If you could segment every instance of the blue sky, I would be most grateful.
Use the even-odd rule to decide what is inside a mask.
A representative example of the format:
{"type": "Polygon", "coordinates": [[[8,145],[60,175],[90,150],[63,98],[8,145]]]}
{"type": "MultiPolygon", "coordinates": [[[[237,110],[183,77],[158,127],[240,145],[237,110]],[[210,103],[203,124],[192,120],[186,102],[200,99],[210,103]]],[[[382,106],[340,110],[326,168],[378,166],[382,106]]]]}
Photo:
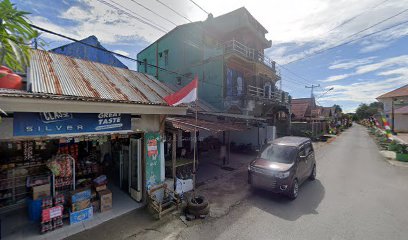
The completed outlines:
{"type": "MultiPolygon", "coordinates": [[[[353,111],[359,104],[375,101],[375,97],[389,90],[408,84],[408,23],[401,23],[408,20],[408,4],[408,0],[312,0],[304,1],[288,0],[284,1],[272,0],[226,0],[222,1],[204,0],[194,0],[204,8],[217,16],[245,6],[251,13],[269,32],[266,37],[274,42],[271,48],[265,51],[266,55],[285,67],[280,69],[283,89],[289,92],[294,98],[310,96],[310,89],[306,89],[305,85],[318,84],[322,86],[314,91],[319,103],[324,106],[339,104],[346,111],[353,111]],[[400,25],[320,54],[313,54],[317,51],[331,47],[398,24],[400,25]],[[321,97],[326,90],[333,87],[334,89],[321,97]],[[288,63],[303,57],[307,58],[293,63],[288,63]],[[383,20],[383,22],[374,27],[369,27],[383,20]],[[397,17],[389,18],[399,13],[397,17]]],[[[35,24],[78,39],[93,35],[97,36],[106,48],[136,58],[136,53],[176,26],[172,23],[183,24],[189,22],[155,0],[104,0],[110,4],[127,11],[127,13],[112,8],[96,0],[72,0],[52,1],[38,0],[34,1],[22,0],[14,0],[18,8],[31,12],[29,19],[35,24]],[[135,19],[136,14],[161,27],[162,32],[135,19]],[[136,3],[141,4],[152,11],[147,10],[136,3]]],[[[187,0],[161,0],[192,21],[201,21],[206,19],[206,14],[187,0]]],[[[42,37],[48,44],[43,48],[50,49],[68,42],[64,40],[45,33],[42,37]]],[[[135,63],[123,60],[131,69],[135,69],[135,63]]]]}

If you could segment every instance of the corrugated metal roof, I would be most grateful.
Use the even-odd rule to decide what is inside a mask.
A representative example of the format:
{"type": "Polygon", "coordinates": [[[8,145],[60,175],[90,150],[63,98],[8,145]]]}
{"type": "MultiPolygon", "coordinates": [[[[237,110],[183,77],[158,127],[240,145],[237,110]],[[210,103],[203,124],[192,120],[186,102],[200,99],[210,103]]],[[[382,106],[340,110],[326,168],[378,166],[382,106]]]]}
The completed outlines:
{"type": "Polygon", "coordinates": [[[200,119],[196,120],[192,118],[185,117],[169,118],[170,117],[166,118],[166,122],[172,126],[173,127],[179,129],[181,129],[188,132],[193,132],[196,126],[198,131],[203,130],[204,130],[217,133],[217,132],[226,131],[243,131],[248,129],[249,127],[247,125],[240,123],[231,123],[220,121],[216,122],[212,122],[200,119]]]}
{"type": "Polygon", "coordinates": [[[28,77],[28,83],[31,83],[33,93],[49,94],[57,95],[81,97],[81,98],[125,102],[131,102],[145,104],[152,104],[167,105],[163,98],[175,92],[156,79],[149,75],[134,71],[85,60],[72,58],[67,56],[40,50],[32,50],[31,59],[28,77]]]}

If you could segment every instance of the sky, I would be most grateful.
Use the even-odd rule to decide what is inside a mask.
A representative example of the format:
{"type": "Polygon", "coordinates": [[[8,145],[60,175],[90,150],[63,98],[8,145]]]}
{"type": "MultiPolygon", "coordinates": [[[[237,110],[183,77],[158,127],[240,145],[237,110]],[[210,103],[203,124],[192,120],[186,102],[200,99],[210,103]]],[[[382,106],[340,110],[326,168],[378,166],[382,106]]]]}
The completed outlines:
{"type": "MultiPolygon", "coordinates": [[[[264,51],[267,56],[277,62],[282,79],[282,88],[294,98],[311,96],[311,89],[304,86],[319,85],[314,92],[318,104],[325,106],[340,105],[345,112],[353,112],[359,104],[373,102],[377,96],[408,83],[408,0],[261,0],[193,0],[206,11],[211,13],[216,17],[244,6],[268,31],[266,38],[272,41],[272,47],[264,51]]],[[[31,12],[28,19],[34,24],[77,39],[82,39],[94,34],[107,49],[135,58],[137,53],[178,25],[184,24],[190,21],[204,21],[208,15],[189,0],[62,0],[58,1],[40,0],[11,0],[19,9],[31,12]],[[171,9],[162,4],[168,5],[171,9]]],[[[43,33],[42,39],[46,45],[42,48],[50,49],[70,42],[52,35],[43,33]]],[[[136,63],[121,59],[131,69],[136,69],[136,63]]]]}

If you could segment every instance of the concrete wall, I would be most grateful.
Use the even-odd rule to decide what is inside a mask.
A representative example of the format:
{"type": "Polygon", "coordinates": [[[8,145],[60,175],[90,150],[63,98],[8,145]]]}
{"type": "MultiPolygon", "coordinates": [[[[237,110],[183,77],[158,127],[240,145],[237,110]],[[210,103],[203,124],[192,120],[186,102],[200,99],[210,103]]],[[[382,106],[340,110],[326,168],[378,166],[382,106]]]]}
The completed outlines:
{"type": "Polygon", "coordinates": [[[396,114],[395,117],[395,129],[393,129],[397,132],[401,132],[408,133],[408,115],[402,114],[396,114]]]}
{"type": "MultiPolygon", "coordinates": [[[[244,131],[231,131],[230,134],[231,142],[235,142],[237,145],[244,144],[250,144],[253,146],[263,145],[265,142],[273,140],[276,136],[276,128],[273,126],[269,126],[265,127],[254,127],[248,130],[244,131]]],[[[220,139],[222,140],[222,134],[220,139]]]]}
{"type": "MultiPolygon", "coordinates": [[[[391,98],[388,98],[384,99],[379,99],[381,100],[378,100],[384,104],[384,112],[391,112],[392,110],[392,102],[391,98]]],[[[398,101],[402,100],[406,103],[408,103],[408,96],[404,96],[406,97],[399,97],[395,98],[398,99],[393,103],[396,105],[397,105],[398,101]]],[[[394,106],[397,108],[399,106],[394,106]]]]}
{"type": "Polygon", "coordinates": [[[131,127],[133,131],[153,132],[159,132],[160,130],[160,115],[141,115],[141,119],[133,118],[132,119],[131,127]]]}

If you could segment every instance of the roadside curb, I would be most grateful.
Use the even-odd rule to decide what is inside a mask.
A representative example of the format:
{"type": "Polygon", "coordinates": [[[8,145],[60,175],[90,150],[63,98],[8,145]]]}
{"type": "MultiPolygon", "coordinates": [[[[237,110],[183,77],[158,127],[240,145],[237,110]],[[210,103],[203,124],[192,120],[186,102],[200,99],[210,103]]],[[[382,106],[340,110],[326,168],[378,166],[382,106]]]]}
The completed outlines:
{"type": "Polygon", "coordinates": [[[408,168],[408,162],[403,162],[395,160],[389,160],[391,159],[384,158],[389,164],[395,166],[399,167],[408,168]]]}

